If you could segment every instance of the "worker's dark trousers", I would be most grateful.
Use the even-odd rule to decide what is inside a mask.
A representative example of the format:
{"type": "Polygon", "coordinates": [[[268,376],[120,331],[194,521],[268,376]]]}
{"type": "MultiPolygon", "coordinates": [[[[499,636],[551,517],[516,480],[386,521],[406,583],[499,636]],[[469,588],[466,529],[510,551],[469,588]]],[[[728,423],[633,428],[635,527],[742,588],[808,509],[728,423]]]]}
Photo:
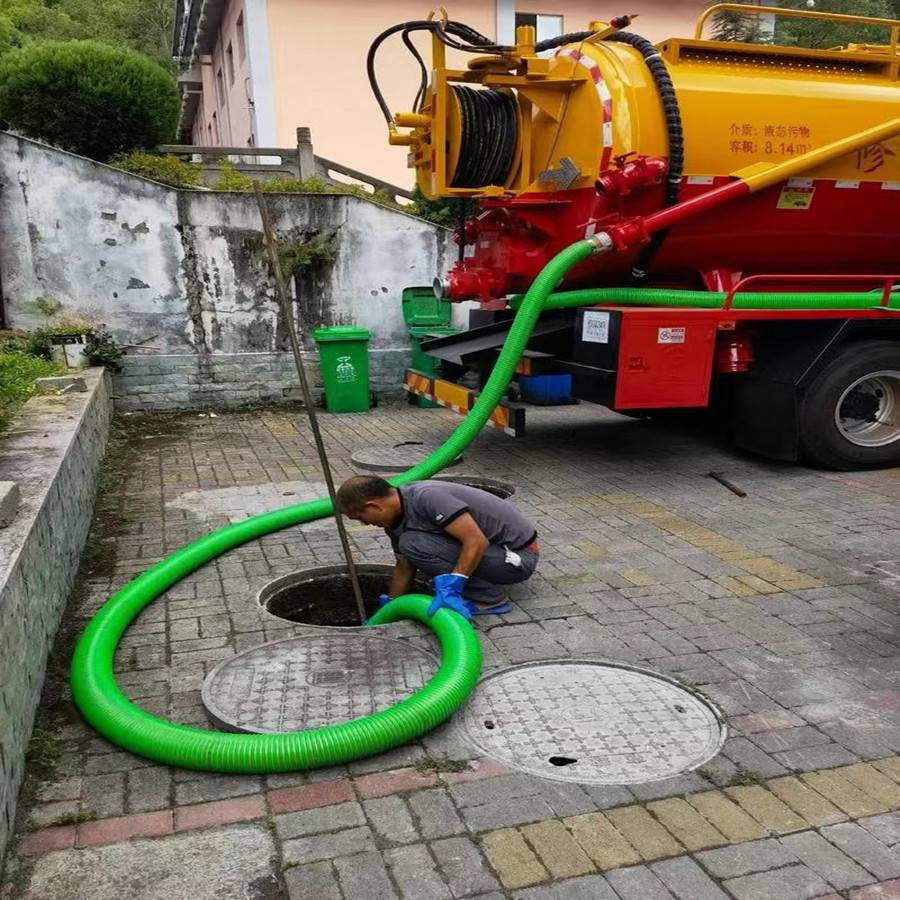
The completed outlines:
{"type": "MultiPolygon", "coordinates": [[[[507,561],[507,552],[502,546],[490,544],[476,569],[468,579],[464,593],[466,599],[481,603],[493,603],[501,599],[505,593],[500,585],[516,584],[526,580],[535,572],[539,556],[537,552],[527,549],[516,551],[520,565],[507,561]]],[[[462,548],[460,542],[446,535],[415,531],[407,531],[399,537],[399,553],[417,569],[433,576],[453,572],[462,548]]]]}

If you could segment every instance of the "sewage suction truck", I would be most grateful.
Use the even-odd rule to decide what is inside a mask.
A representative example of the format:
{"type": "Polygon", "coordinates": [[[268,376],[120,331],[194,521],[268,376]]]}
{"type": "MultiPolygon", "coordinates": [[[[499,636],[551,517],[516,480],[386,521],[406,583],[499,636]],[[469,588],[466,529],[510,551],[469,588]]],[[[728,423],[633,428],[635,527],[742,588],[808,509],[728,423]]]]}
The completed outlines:
{"type": "MultiPolygon", "coordinates": [[[[631,16],[590,23],[586,30],[536,42],[533,26],[518,27],[515,46],[503,46],[445,15],[396,25],[375,38],[368,56],[369,79],[388,124],[389,143],[404,147],[423,195],[459,201],[458,258],[448,273],[437,273],[434,291],[454,301],[476,301],[466,332],[425,342],[421,349],[439,362],[440,374],[420,368],[406,373],[407,390],[464,413],[471,406],[504,343],[520,297],[552,256],[577,240],[594,239],[600,252],[575,265],[553,289],[517,367],[520,384],[562,382],[565,394],[634,415],[707,407],[729,420],[737,445],[769,457],[847,469],[900,463],[900,21],[728,3],[705,9],[692,38],[674,38],[655,45],[630,31],[631,16]],[[853,43],[827,50],[703,39],[704,27],[719,9],[770,17],[793,16],[858,28],[862,37],[883,33],[883,43],[853,43]],[[391,112],[377,82],[377,56],[386,40],[397,35],[416,56],[422,73],[411,111],[391,112]],[[428,68],[410,36],[421,30],[430,35],[432,60],[428,68]],[[447,67],[447,48],[471,54],[466,69],[447,67]]],[[[490,423],[514,435],[525,427],[522,404],[502,402],[490,423]]]]}

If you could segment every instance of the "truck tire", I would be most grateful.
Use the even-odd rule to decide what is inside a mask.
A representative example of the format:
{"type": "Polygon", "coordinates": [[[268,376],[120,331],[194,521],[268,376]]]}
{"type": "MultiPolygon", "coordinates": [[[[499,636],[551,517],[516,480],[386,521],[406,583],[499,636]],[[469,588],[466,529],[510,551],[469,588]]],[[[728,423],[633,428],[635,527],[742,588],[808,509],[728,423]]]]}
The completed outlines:
{"type": "Polygon", "coordinates": [[[805,458],[818,465],[839,470],[847,470],[900,465],[900,342],[882,341],[848,343],[816,377],[801,399],[799,410],[800,440],[805,458]]]}

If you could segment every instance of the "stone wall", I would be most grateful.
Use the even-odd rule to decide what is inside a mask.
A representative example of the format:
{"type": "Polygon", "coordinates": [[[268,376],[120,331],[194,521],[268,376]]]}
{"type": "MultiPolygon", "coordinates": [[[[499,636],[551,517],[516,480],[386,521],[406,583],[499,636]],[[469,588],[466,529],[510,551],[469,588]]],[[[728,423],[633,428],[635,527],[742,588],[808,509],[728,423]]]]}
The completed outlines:
{"type": "MultiPolygon", "coordinates": [[[[136,409],[236,405],[280,399],[297,379],[289,374],[287,330],[280,315],[261,234],[259,212],[253,194],[175,189],[0,131],[0,228],[0,274],[7,327],[32,328],[47,324],[47,301],[61,304],[63,313],[82,314],[107,324],[119,342],[133,345],[115,389],[122,407],[136,409]]],[[[309,332],[320,326],[351,323],[371,330],[373,386],[383,398],[402,395],[401,374],[409,359],[409,341],[401,310],[401,292],[407,285],[429,285],[454,259],[447,229],[351,195],[267,195],[273,226],[283,243],[326,231],[335,235],[336,258],[293,282],[297,323],[309,332]]],[[[306,334],[305,347],[314,357],[314,346],[306,334]]]]}
{"type": "Polygon", "coordinates": [[[98,473],[108,437],[112,408],[109,376],[101,368],[84,371],[88,392],[32,398],[0,439],[0,481],[17,481],[21,494],[19,510],[12,524],[0,530],[0,864],[12,828],[18,791],[23,779],[24,759],[43,684],[48,655],[73,583],[91,520],[98,473]]]}

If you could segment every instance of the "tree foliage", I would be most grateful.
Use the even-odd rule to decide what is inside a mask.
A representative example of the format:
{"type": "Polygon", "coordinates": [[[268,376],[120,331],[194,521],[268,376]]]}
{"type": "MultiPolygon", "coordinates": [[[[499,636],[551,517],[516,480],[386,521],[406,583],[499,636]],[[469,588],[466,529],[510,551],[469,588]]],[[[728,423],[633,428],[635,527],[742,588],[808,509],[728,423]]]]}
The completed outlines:
{"type": "Polygon", "coordinates": [[[152,58],[169,69],[173,68],[171,48],[175,0],[0,0],[0,55],[35,40],[79,40],[90,39],[116,46],[134,49],[152,58]]]}
{"type": "Polygon", "coordinates": [[[27,135],[104,162],[114,155],[142,148],[151,148],[174,139],[179,109],[178,93],[171,75],[151,60],[132,50],[115,48],[92,41],[38,41],[10,52],[0,60],[0,116],[13,128],[27,135]]]}
{"type": "MultiPolygon", "coordinates": [[[[732,11],[720,11],[712,17],[711,36],[717,40],[762,43],[821,49],[843,46],[849,43],[887,43],[889,32],[885,27],[835,23],[817,19],[779,17],[775,19],[774,34],[764,30],[761,16],[732,11]]],[[[812,8],[803,0],[786,0],[765,4],[797,9],[893,19],[900,18],[900,0],[816,0],[812,8]]]]}

